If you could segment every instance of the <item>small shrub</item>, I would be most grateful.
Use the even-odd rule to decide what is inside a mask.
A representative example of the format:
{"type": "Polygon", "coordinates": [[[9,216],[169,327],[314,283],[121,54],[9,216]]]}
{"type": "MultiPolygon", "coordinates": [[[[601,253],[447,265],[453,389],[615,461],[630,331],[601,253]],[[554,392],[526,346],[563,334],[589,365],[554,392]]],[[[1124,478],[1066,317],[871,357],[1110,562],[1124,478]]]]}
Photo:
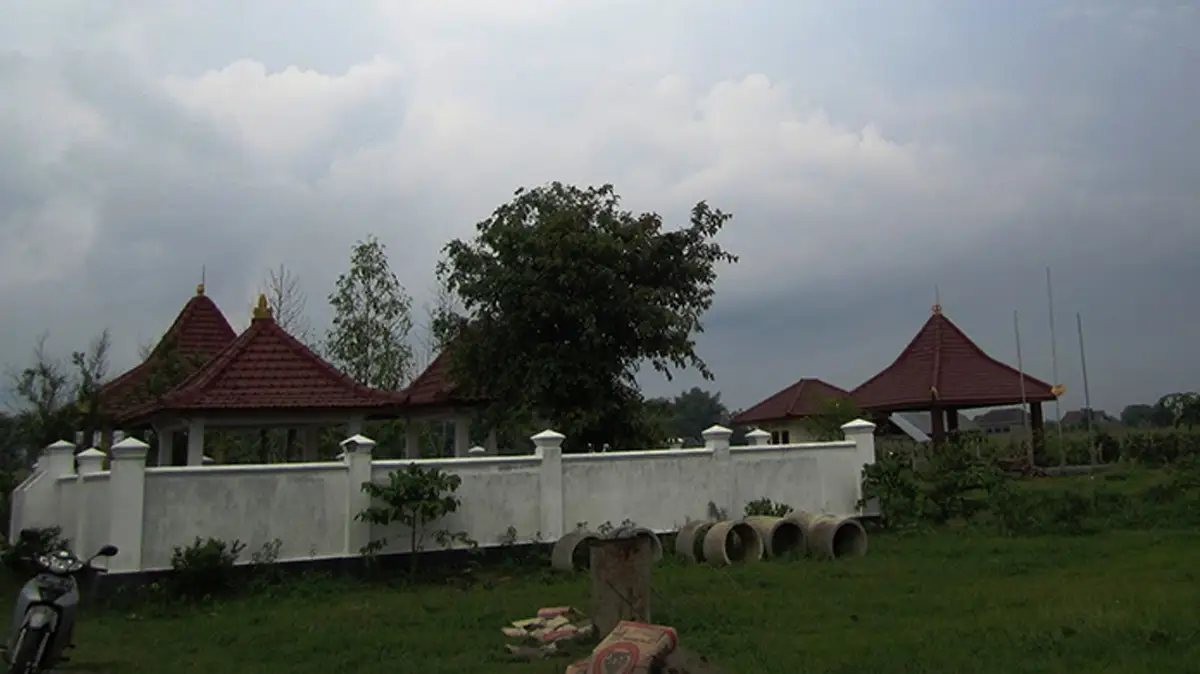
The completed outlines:
{"type": "Polygon", "coordinates": [[[744,513],[746,517],[754,516],[785,517],[794,511],[791,506],[783,503],[775,503],[769,498],[764,497],[750,502],[745,506],[744,513]]]}
{"type": "Polygon", "coordinates": [[[197,537],[194,543],[184,548],[174,547],[171,563],[173,572],[170,582],[172,590],[180,597],[191,599],[200,599],[222,595],[231,591],[235,588],[236,561],[246,545],[236,540],[231,543],[211,537],[204,539],[197,537]]]}
{"type": "Polygon", "coordinates": [[[29,561],[32,557],[70,548],[70,541],[63,536],[61,527],[54,526],[43,528],[30,528],[22,530],[15,541],[5,542],[0,557],[4,566],[15,573],[23,575],[34,571],[29,561]]]}
{"type": "MultiPolygon", "coordinates": [[[[460,477],[433,467],[424,467],[413,462],[401,470],[391,471],[387,484],[363,483],[362,488],[376,503],[356,515],[356,519],[378,525],[387,526],[398,523],[408,528],[410,540],[410,573],[417,572],[419,554],[423,549],[427,526],[456,511],[462,502],[455,494],[462,481],[460,477]]],[[[464,533],[440,529],[433,532],[436,541],[445,548],[457,542],[475,548],[475,543],[464,533]]],[[[360,552],[364,557],[371,559],[386,547],[388,538],[380,538],[370,541],[360,552]]]]}

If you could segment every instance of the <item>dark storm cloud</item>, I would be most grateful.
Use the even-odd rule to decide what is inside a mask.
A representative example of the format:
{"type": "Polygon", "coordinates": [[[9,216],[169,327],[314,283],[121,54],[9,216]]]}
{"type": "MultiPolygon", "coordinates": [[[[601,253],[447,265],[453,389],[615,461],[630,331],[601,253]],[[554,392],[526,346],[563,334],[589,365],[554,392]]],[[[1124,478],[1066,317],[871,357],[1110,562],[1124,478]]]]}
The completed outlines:
{"type": "MultiPolygon", "coordinates": [[[[48,327],[59,351],[76,348],[105,325],[114,329],[118,368],[132,364],[137,344],[157,337],[190,295],[204,265],[212,294],[235,325],[242,325],[264,268],[285,262],[300,271],[317,326],[329,318],[323,301],[354,240],[374,231],[390,246],[394,268],[422,305],[441,244],[463,234],[516,186],[550,180],[615,183],[633,209],[655,208],[675,222],[701,197],[737,215],[722,239],[743,261],[724,274],[701,347],[729,404],[746,406],[805,375],[851,387],[892,361],[926,318],[937,284],[948,314],[995,356],[1013,363],[1012,310],[1021,311],[1027,369],[1051,379],[1043,266],[1055,268],[1061,380],[1069,385],[1068,406],[1081,404],[1074,312],[1085,315],[1093,401],[1111,410],[1173,390],[1200,387],[1200,373],[1190,357],[1200,323],[1186,308],[1197,281],[1197,91],[1182,84],[1200,67],[1190,43],[1200,15],[1170,3],[1048,2],[774,3],[600,3],[515,0],[501,12],[489,3],[378,2],[353,13],[334,3],[178,6],[144,3],[79,13],[93,3],[59,0],[0,10],[0,66],[0,235],[4,240],[0,363],[22,363],[35,335],[48,327]]],[[[665,393],[694,382],[688,374],[670,385],[646,378],[651,393],[665,393]]]]}

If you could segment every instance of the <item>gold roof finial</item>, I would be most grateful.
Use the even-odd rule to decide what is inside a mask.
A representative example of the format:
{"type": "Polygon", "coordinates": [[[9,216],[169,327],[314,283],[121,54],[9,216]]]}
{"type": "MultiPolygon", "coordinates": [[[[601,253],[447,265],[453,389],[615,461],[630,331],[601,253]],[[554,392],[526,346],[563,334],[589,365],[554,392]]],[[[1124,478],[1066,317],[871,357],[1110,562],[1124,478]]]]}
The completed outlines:
{"type": "Polygon", "coordinates": [[[273,312],[266,298],[265,294],[260,294],[256,305],[253,311],[253,318],[256,320],[273,319],[273,312]]]}
{"type": "Polygon", "coordinates": [[[195,290],[197,296],[201,296],[205,294],[205,283],[198,283],[195,290]]]}
{"type": "Polygon", "coordinates": [[[932,307],[932,311],[933,315],[942,315],[942,307],[940,303],[935,303],[932,307]]]}
{"type": "Polygon", "coordinates": [[[1067,388],[1064,384],[1056,384],[1051,387],[1051,392],[1055,397],[1060,397],[1066,392],[1067,388]]]}

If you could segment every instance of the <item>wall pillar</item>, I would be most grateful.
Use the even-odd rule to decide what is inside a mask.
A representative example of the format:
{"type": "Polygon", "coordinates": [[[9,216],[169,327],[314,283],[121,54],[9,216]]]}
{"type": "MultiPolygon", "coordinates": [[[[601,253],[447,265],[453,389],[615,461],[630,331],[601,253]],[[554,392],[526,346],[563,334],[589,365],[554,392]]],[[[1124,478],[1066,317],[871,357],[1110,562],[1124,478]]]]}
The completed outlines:
{"type": "Polygon", "coordinates": [[[347,467],[347,476],[346,493],[347,499],[345,548],[344,552],[348,556],[360,555],[364,547],[370,542],[371,526],[369,522],[359,521],[356,516],[371,505],[370,496],[362,490],[362,484],[372,481],[372,455],[376,445],[375,441],[360,434],[349,437],[340,443],[343,450],[342,459],[347,467]]]}
{"type": "Polygon", "coordinates": [[[454,457],[466,457],[471,445],[470,440],[471,420],[469,416],[459,415],[454,418],[454,457]]]}
{"type": "Polygon", "coordinates": [[[71,537],[75,554],[82,559],[91,555],[95,550],[89,551],[86,547],[89,543],[87,539],[87,521],[89,512],[88,489],[85,476],[101,472],[107,456],[103,451],[96,448],[90,448],[77,454],[75,460],[77,464],[76,503],[76,510],[75,533],[71,537]]]}
{"type": "MultiPolygon", "coordinates": [[[[841,426],[846,440],[854,442],[856,446],[856,459],[853,463],[855,474],[848,478],[853,480],[856,487],[856,501],[861,502],[863,498],[862,481],[863,468],[873,464],[877,461],[874,431],[877,429],[875,424],[863,419],[856,419],[841,426]]],[[[877,510],[877,505],[867,504],[867,508],[860,508],[861,511],[877,510]]]]}
{"type": "MultiPolygon", "coordinates": [[[[771,441],[771,433],[767,431],[757,428],[756,428],[745,435],[749,445],[754,446],[769,445],[771,441]]],[[[682,441],[679,445],[682,446],[682,441]]]]}
{"type": "Polygon", "coordinates": [[[109,542],[118,547],[119,553],[108,561],[108,571],[136,572],[141,570],[143,533],[146,458],[149,448],[147,444],[135,438],[127,438],[113,445],[109,487],[110,510],[109,521],[109,542]]]}
{"type": "Polygon", "coordinates": [[[734,431],[723,426],[713,425],[701,433],[705,443],[705,448],[712,453],[712,458],[709,481],[709,488],[712,503],[728,517],[736,519],[739,514],[736,510],[735,499],[736,476],[732,468],[732,457],[730,449],[730,440],[734,431]]]}
{"type": "Polygon", "coordinates": [[[539,488],[540,534],[542,540],[557,541],[565,532],[565,520],[562,461],[562,446],[565,436],[555,431],[548,429],[530,437],[535,446],[534,453],[540,460],[539,488]]]}
{"type": "Polygon", "coordinates": [[[188,424],[187,441],[187,466],[199,466],[203,464],[205,437],[205,424],[203,418],[191,419],[188,424]]]}

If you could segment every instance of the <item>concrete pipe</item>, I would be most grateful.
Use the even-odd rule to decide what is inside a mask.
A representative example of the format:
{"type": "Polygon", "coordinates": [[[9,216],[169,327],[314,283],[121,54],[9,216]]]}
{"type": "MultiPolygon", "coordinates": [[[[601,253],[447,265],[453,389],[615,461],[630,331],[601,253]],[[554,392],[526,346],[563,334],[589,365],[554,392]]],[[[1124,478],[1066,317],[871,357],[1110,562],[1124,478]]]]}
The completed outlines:
{"type": "Polygon", "coordinates": [[[743,521],[724,521],[714,524],[705,534],[703,544],[704,561],[714,566],[724,566],[733,564],[760,560],[763,555],[763,542],[755,527],[743,521]]]}
{"type": "Polygon", "coordinates": [[[816,515],[805,513],[798,513],[787,518],[799,523],[804,531],[809,554],[823,559],[839,559],[845,557],[861,557],[867,553],[868,546],[867,533],[856,518],[831,515],[816,515]]]}
{"type": "Polygon", "coordinates": [[[805,549],[805,538],[804,529],[796,521],[781,517],[761,516],[750,516],[743,520],[756,529],[763,543],[766,558],[776,558],[792,553],[803,553],[805,549]]]}
{"type": "Polygon", "coordinates": [[[659,537],[653,530],[643,527],[636,527],[625,531],[622,537],[634,536],[648,538],[651,544],[654,562],[662,561],[663,555],[663,546],[659,537]]]}
{"type": "Polygon", "coordinates": [[[557,541],[552,548],[551,565],[553,569],[564,571],[573,571],[585,568],[589,563],[589,548],[592,541],[601,539],[596,533],[587,530],[579,529],[566,534],[557,541]]]}
{"type": "Polygon", "coordinates": [[[675,542],[675,552],[682,556],[688,561],[698,563],[704,561],[704,555],[702,545],[706,535],[715,522],[701,520],[687,523],[678,533],[675,542]]]}

